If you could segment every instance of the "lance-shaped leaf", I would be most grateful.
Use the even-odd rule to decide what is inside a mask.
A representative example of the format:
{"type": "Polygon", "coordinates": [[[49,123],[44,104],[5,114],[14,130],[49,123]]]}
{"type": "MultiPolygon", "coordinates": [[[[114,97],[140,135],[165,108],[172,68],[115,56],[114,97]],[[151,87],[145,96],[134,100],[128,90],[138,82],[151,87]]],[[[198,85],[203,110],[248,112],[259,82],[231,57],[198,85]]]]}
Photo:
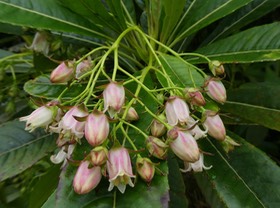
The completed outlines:
{"type": "MultiPolygon", "coordinates": [[[[280,38],[279,40],[280,32],[280,23],[276,22],[271,24],[260,26],[241,32],[237,34],[221,40],[215,42],[199,49],[195,52],[203,54],[213,60],[218,60],[225,63],[241,63],[252,62],[271,61],[280,60],[280,38]]],[[[206,60],[198,59],[192,59],[188,61],[199,63],[204,62],[206,60]]]]}
{"type": "Polygon", "coordinates": [[[30,133],[24,130],[25,124],[24,122],[13,121],[2,124],[0,127],[0,139],[1,143],[0,148],[0,163],[1,167],[0,172],[0,182],[10,177],[12,177],[20,173],[30,167],[47,154],[55,149],[55,140],[52,136],[44,134],[42,130],[40,130],[30,133]]]}
{"type": "Polygon", "coordinates": [[[200,144],[203,150],[215,154],[212,156],[205,156],[205,163],[208,165],[213,165],[212,169],[200,173],[196,173],[195,176],[200,187],[208,203],[213,207],[269,207],[274,208],[280,205],[279,199],[280,191],[280,169],[268,156],[258,149],[233,133],[228,132],[229,136],[242,145],[236,148],[227,155],[225,153],[218,142],[207,139],[203,140],[200,144]]]}

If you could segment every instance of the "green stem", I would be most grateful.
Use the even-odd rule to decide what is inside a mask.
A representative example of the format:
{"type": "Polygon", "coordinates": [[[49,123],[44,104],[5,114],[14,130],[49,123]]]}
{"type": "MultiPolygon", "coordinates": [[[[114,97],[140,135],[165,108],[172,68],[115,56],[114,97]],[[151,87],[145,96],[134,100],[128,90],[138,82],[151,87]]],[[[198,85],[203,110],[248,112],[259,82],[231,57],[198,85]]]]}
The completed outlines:
{"type": "MultiPolygon", "coordinates": [[[[127,133],[127,132],[122,125],[121,127],[120,127],[125,137],[125,139],[127,139],[135,151],[139,151],[138,150],[134,143],[127,133]]],[[[125,142],[125,141],[124,139],[123,146],[125,142]]]]}

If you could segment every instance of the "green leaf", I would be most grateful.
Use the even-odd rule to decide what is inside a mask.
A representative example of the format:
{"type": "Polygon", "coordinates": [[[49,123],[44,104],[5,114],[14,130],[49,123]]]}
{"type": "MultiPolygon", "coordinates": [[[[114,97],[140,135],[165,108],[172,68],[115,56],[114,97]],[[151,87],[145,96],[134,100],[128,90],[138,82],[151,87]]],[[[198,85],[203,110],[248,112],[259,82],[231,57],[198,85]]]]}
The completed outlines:
{"type": "Polygon", "coordinates": [[[42,134],[42,131],[39,130],[32,133],[30,133],[24,130],[25,124],[24,122],[15,121],[11,121],[0,125],[0,139],[1,143],[0,148],[0,163],[1,167],[0,172],[0,182],[10,177],[12,177],[20,173],[30,167],[43,157],[49,152],[55,150],[55,139],[51,136],[42,134]]]}
{"type": "Polygon", "coordinates": [[[213,1],[197,0],[193,0],[192,2],[186,10],[170,37],[168,43],[170,46],[174,46],[178,42],[191,34],[192,34],[215,21],[231,13],[237,9],[247,4],[253,0],[217,0],[213,1]]]}
{"type": "MultiPolygon", "coordinates": [[[[44,75],[43,75],[31,80],[27,81],[24,86],[24,90],[29,94],[35,97],[45,98],[50,100],[55,99],[61,94],[61,92],[67,88],[67,84],[57,84],[51,83],[48,76],[44,75]]],[[[85,85],[78,83],[80,84],[75,84],[71,86],[63,96],[63,99],[70,99],[77,96],[85,89],[85,85]]]]}
{"type": "Polygon", "coordinates": [[[280,170],[278,166],[261,151],[233,133],[228,132],[228,135],[242,145],[236,148],[227,155],[224,153],[217,141],[213,142],[208,139],[203,140],[201,144],[202,150],[215,154],[212,156],[205,156],[205,161],[207,165],[213,165],[212,169],[199,173],[195,174],[196,180],[209,204],[213,207],[270,207],[272,208],[280,206],[279,198],[280,192],[280,170]],[[270,190],[268,192],[263,190],[270,190]]]}
{"type": "Polygon", "coordinates": [[[265,15],[280,6],[280,1],[278,0],[254,0],[247,5],[238,10],[224,18],[223,19],[223,20],[219,22],[212,33],[207,37],[203,44],[207,44],[211,43],[228,35],[234,32],[248,24],[265,15]]]}
{"type": "Polygon", "coordinates": [[[280,110],[263,107],[249,104],[242,103],[236,102],[228,101],[220,108],[224,111],[229,112],[232,114],[253,122],[264,126],[268,128],[280,131],[280,110]]]}
{"type": "MultiPolygon", "coordinates": [[[[221,40],[215,42],[199,49],[195,52],[205,55],[209,58],[214,60],[218,60],[224,63],[241,63],[252,62],[271,61],[280,60],[280,23],[276,22],[271,24],[260,26],[246,30],[237,34],[221,40]]],[[[192,59],[188,61],[190,61],[193,63],[200,63],[205,62],[205,60],[199,59],[192,59]]]]}
{"type": "Polygon", "coordinates": [[[54,0],[23,0],[25,1],[17,0],[0,0],[1,11],[0,14],[0,22],[29,27],[40,29],[54,30],[54,31],[74,33],[84,35],[106,39],[110,37],[105,36],[102,29],[95,24],[93,24],[87,20],[63,7],[58,1],[54,0]],[[23,17],[25,18],[18,18],[23,17]]]}
{"type": "Polygon", "coordinates": [[[196,86],[198,87],[203,85],[204,81],[203,77],[194,66],[176,57],[164,54],[160,54],[159,58],[160,58],[161,63],[167,74],[166,76],[161,75],[163,74],[157,73],[157,76],[162,86],[167,87],[168,87],[168,84],[166,78],[169,77],[173,82],[173,83],[179,87],[196,86]]]}

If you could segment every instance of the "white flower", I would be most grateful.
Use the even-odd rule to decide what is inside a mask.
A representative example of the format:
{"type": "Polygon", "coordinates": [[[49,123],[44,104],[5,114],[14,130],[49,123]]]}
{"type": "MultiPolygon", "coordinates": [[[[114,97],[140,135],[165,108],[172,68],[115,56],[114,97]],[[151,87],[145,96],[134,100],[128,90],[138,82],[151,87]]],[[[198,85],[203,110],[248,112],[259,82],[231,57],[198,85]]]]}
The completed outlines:
{"type": "Polygon", "coordinates": [[[201,129],[197,124],[197,122],[191,117],[190,117],[187,123],[187,127],[189,128],[189,131],[196,140],[201,139],[199,138],[203,138],[207,136],[207,130],[203,131],[201,129]]]}
{"type": "Polygon", "coordinates": [[[212,168],[212,165],[208,167],[204,165],[204,157],[202,153],[200,153],[200,156],[198,161],[192,163],[188,162],[185,161],[184,163],[185,169],[179,169],[183,172],[188,172],[193,170],[195,172],[201,172],[204,170],[202,169],[208,170],[212,168]]]}
{"type": "Polygon", "coordinates": [[[53,154],[50,158],[51,162],[55,164],[59,164],[59,163],[63,162],[62,168],[63,167],[66,165],[67,161],[68,158],[69,160],[74,150],[75,146],[74,144],[70,144],[72,145],[68,145],[62,146],[62,147],[58,153],[54,155],[53,154]]]}

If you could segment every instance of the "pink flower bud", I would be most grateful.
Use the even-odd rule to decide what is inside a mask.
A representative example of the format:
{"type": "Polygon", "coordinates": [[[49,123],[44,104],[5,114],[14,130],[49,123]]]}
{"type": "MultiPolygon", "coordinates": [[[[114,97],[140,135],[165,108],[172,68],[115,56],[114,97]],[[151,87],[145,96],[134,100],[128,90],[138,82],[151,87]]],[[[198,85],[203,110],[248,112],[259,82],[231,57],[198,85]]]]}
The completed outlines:
{"type": "Polygon", "coordinates": [[[89,162],[87,161],[82,161],[75,175],[73,182],[74,191],[79,194],[85,194],[89,192],[95,188],[99,183],[101,179],[102,175],[101,174],[101,169],[99,166],[95,166],[91,168],[89,168],[89,162]]]}
{"type": "Polygon", "coordinates": [[[194,88],[190,88],[186,90],[186,96],[189,101],[192,105],[200,106],[204,106],[206,103],[206,102],[202,94],[199,90],[199,89],[194,88]]]}
{"type": "Polygon", "coordinates": [[[91,163],[95,166],[99,166],[103,165],[107,161],[108,155],[108,151],[105,147],[99,146],[97,147],[95,147],[92,151],[91,149],[90,155],[91,163]]]}
{"type": "Polygon", "coordinates": [[[170,143],[170,146],[173,151],[178,157],[184,161],[190,162],[194,162],[198,160],[199,160],[199,155],[200,155],[198,146],[195,139],[193,137],[189,132],[185,131],[180,131],[179,129],[178,133],[178,137],[170,143]]]}
{"type": "Polygon", "coordinates": [[[178,97],[170,97],[166,103],[165,108],[166,115],[168,123],[172,126],[174,126],[178,124],[179,121],[182,124],[186,123],[189,117],[189,108],[185,101],[178,97]]]}
{"type": "Polygon", "coordinates": [[[158,121],[159,120],[154,119],[151,124],[151,132],[152,136],[156,137],[160,137],[164,135],[167,129],[166,129],[165,125],[158,121]]]}
{"type": "Polygon", "coordinates": [[[210,79],[206,81],[206,85],[207,95],[214,100],[222,104],[226,102],[227,97],[226,94],[226,90],[222,82],[218,80],[215,80],[210,78],[210,79]]]}
{"type": "Polygon", "coordinates": [[[208,134],[214,138],[218,140],[223,141],[226,137],[226,131],[223,123],[220,117],[216,112],[210,111],[206,111],[206,118],[203,124],[206,129],[208,130],[208,134]]]}
{"type": "Polygon", "coordinates": [[[114,186],[118,186],[117,187],[121,193],[125,193],[126,185],[128,184],[132,187],[134,187],[134,183],[133,185],[131,178],[135,178],[135,175],[133,175],[130,157],[127,149],[123,147],[119,147],[115,148],[112,148],[109,152],[109,156],[107,162],[107,168],[109,176],[109,180],[110,184],[108,190],[108,192],[112,190],[114,186]]]}
{"type": "Polygon", "coordinates": [[[125,92],[124,87],[120,84],[113,82],[112,82],[108,84],[103,93],[104,101],[104,112],[106,112],[108,110],[110,117],[113,118],[116,113],[119,113],[125,101],[125,92]]]}
{"type": "Polygon", "coordinates": [[[85,138],[87,139],[88,143],[92,145],[93,146],[97,146],[101,144],[107,139],[109,132],[109,123],[107,118],[105,114],[101,112],[95,111],[88,115],[88,116],[85,123],[85,138]]]}
{"type": "Polygon", "coordinates": [[[154,176],[155,170],[155,166],[150,159],[146,158],[144,158],[138,157],[136,161],[136,168],[138,173],[143,180],[149,183],[150,183],[154,176]]]}
{"type": "Polygon", "coordinates": [[[82,106],[74,106],[63,116],[57,125],[58,126],[50,126],[50,132],[52,132],[59,133],[63,135],[63,137],[70,138],[82,138],[84,134],[84,130],[85,122],[81,122],[76,120],[75,117],[83,117],[87,116],[87,109],[86,109],[82,106]]]}
{"type": "Polygon", "coordinates": [[[212,166],[207,167],[207,166],[204,165],[204,158],[202,153],[200,153],[200,155],[199,160],[193,163],[189,162],[184,162],[185,169],[183,170],[181,169],[182,172],[188,172],[193,170],[195,172],[201,172],[204,170],[202,169],[208,170],[212,168],[212,166]]]}
{"type": "Polygon", "coordinates": [[[74,71],[73,67],[69,66],[64,62],[62,62],[58,67],[53,70],[50,76],[50,78],[51,82],[56,83],[64,83],[70,81],[74,76],[74,71]]]}
{"type": "Polygon", "coordinates": [[[89,71],[89,70],[91,66],[91,62],[88,60],[83,60],[83,61],[79,63],[76,67],[76,73],[75,77],[78,79],[79,78],[85,73],[88,71],[89,71]]]}
{"type": "Polygon", "coordinates": [[[148,150],[150,154],[157,158],[161,159],[165,159],[166,157],[168,145],[167,145],[161,140],[155,137],[151,136],[149,136],[146,141],[146,145],[148,150]]]}
{"type": "Polygon", "coordinates": [[[128,112],[125,119],[128,121],[135,121],[139,120],[139,116],[135,109],[132,107],[131,106],[128,110],[128,112]]]}
{"type": "Polygon", "coordinates": [[[45,32],[36,32],[35,36],[32,43],[30,47],[28,47],[28,48],[37,52],[44,53],[42,54],[47,55],[49,51],[49,45],[50,45],[47,39],[48,39],[48,34],[45,32]]]}
{"type": "Polygon", "coordinates": [[[32,132],[37,128],[40,127],[47,127],[54,119],[57,112],[57,107],[53,106],[54,107],[41,106],[30,114],[30,115],[23,117],[22,117],[18,120],[22,121],[26,121],[26,125],[25,130],[32,132]]]}

